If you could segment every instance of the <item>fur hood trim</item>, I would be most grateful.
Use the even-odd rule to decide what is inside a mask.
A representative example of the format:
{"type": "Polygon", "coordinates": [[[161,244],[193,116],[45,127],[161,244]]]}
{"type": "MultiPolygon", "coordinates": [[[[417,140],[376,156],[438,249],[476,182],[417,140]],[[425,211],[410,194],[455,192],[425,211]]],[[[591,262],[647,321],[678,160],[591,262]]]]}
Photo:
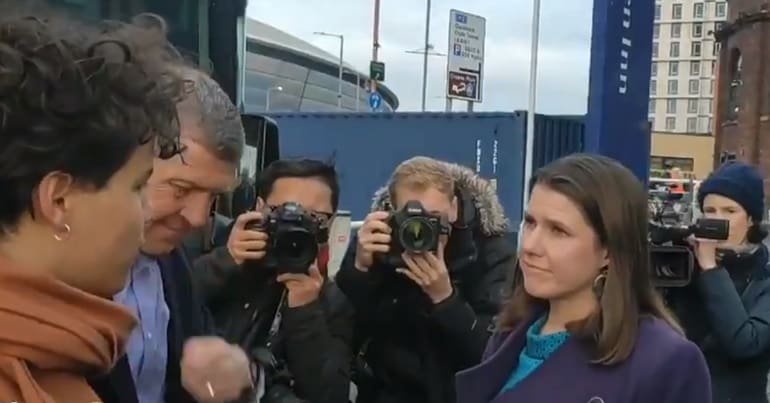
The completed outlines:
{"type": "MultiPolygon", "coordinates": [[[[458,190],[472,198],[477,212],[477,220],[483,233],[487,235],[501,235],[509,232],[509,222],[495,190],[489,182],[467,167],[452,163],[443,162],[455,180],[455,184],[458,190]]],[[[388,188],[390,182],[375,192],[372,205],[372,211],[380,211],[391,205],[388,188]]]]}

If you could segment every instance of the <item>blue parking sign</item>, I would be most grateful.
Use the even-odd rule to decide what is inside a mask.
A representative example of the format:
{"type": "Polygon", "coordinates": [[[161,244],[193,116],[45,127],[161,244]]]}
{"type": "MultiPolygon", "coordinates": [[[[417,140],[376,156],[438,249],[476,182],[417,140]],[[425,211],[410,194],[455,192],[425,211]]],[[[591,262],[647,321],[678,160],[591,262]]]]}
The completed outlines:
{"type": "Polygon", "coordinates": [[[456,22],[464,24],[468,23],[467,22],[467,15],[458,13],[457,15],[456,13],[456,22]]]}

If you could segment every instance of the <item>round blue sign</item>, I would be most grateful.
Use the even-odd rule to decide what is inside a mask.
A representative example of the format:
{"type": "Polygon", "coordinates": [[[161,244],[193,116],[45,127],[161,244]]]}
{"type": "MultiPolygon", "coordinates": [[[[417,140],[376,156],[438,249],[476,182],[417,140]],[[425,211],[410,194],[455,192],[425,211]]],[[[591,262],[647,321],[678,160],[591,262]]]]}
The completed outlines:
{"type": "Polygon", "coordinates": [[[381,106],[383,100],[381,95],[377,92],[374,92],[370,94],[369,99],[369,106],[370,106],[372,110],[378,110],[381,106]]]}

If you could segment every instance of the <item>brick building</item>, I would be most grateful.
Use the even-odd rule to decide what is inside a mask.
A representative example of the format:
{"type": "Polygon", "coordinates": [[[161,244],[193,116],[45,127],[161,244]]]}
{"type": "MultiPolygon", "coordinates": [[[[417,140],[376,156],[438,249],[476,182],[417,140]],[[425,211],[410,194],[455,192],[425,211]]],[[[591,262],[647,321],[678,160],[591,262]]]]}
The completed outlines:
{"type": "MultiPolygon", "coordinates": [[[[729,155],[757,166],[762,170],[766,178],[770,178],[770,2],[766,0],[731,0],[729,4],[728,21],[714,34],[721,45],[717,75],[715,113],[714,120],[715,143],[714,162],[715,166],[719,164],[720,157],[729,155]]],[[[770,181],[765,180],[765,191],[770,197],[770,181]]]]}

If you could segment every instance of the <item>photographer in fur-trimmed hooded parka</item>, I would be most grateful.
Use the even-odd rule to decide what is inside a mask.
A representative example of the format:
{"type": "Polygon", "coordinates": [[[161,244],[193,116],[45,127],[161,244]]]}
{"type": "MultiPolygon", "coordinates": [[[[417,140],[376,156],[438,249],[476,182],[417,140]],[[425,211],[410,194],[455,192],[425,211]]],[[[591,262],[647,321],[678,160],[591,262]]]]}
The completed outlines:
{"type": "Polygon", "coordinates": [[[353,241],[336,278],[339,286],[357,309],[357,337],[358,361],[354,367],[354,380],[358,389],[358,402],[383,403],[451,403],[455,401],[454,373],[479,363],[506,288],[506,280],[515,267],[515,252],[512,241],[507,239],[508,223],[494,189],[487,181],[465,167],[425,157],[416,157],[399,164],[387,186],[376,193],[373,208],[353,241]]]}

